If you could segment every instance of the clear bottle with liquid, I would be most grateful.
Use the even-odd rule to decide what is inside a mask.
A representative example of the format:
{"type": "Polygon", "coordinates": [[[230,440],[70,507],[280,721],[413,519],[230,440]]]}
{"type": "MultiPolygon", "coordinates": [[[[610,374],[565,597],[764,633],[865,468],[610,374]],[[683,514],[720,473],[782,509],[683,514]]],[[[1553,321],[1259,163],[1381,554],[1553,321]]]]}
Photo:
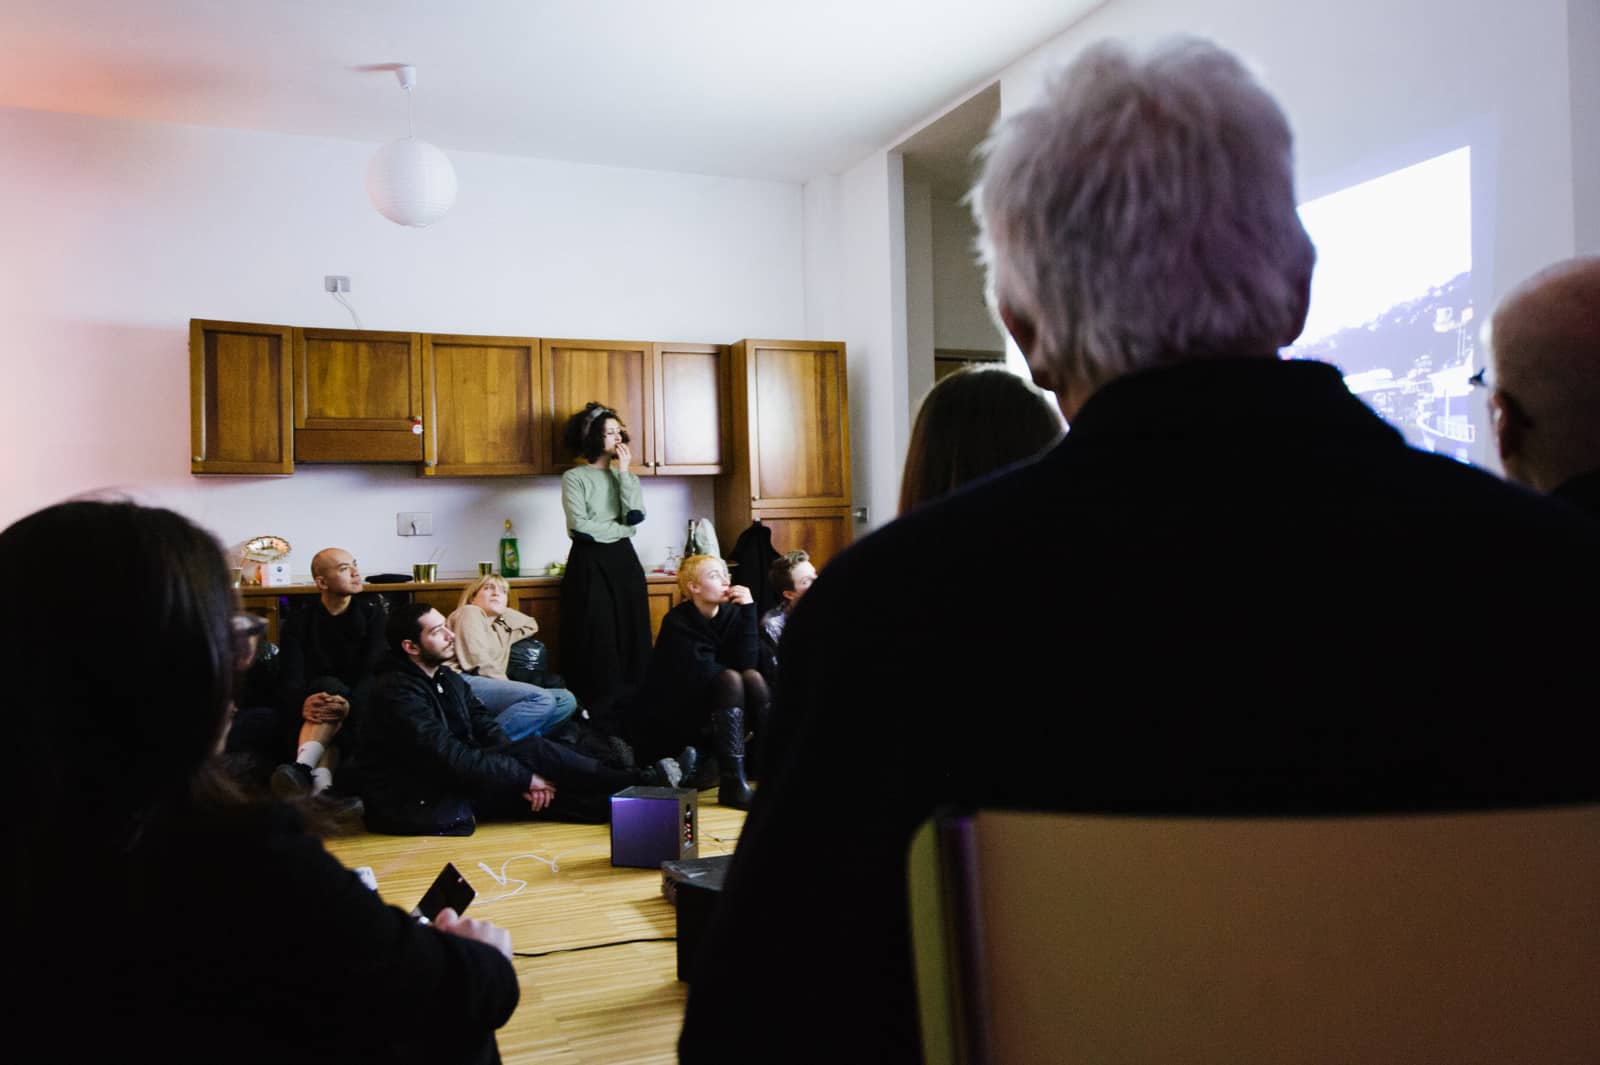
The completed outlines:
{"type": "Polygon", "coordinates": [[[520,575],[520,565],[517,541],[511,519],[507,518],[504,525],[504,535],[500,541],[499,549],[500,559],[500,572],[503,577],[516,577],[520,575]]]}

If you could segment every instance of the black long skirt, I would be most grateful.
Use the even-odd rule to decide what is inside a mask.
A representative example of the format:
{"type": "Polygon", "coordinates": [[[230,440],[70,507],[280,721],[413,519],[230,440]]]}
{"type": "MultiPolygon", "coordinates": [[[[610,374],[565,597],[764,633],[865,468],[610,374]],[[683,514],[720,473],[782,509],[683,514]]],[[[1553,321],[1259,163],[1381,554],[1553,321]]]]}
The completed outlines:
{"type": "Polygon", "coordinates": [[[601,725],[615,731],[618,706],[642,681],[648,665],[651,643],[649,610],[644,573],[630,539],[609,543],[573,541],[561,587],[561,668],[570,686],[601,725]]]}

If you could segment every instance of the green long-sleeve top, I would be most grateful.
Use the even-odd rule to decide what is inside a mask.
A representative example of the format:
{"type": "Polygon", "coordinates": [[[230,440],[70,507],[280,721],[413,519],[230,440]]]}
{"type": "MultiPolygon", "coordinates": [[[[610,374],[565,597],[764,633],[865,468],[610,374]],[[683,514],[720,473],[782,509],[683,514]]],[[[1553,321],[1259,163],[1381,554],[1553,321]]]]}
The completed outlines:
{"type": "Polygon", "coordinates": [[[611,543],[634,535],[645,516],[641,486],[637,476],[613,467],[604,469],[584,464],[568,469],[562,476],[562,499],[569,535],[574,540],[586,539],[601,543],[611,543]]]}

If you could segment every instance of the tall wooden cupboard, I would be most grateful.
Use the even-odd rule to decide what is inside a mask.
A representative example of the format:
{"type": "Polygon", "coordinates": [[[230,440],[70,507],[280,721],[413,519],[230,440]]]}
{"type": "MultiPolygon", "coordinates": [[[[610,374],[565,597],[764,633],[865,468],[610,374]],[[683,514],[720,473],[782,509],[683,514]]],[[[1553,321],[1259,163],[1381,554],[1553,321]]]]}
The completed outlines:
{"type": "Polygon", "coordinates": [[[844,343],[745,339],[730,346],[727,375],[731,431],[728,436],[732,461],[716,485],[716,526],[723,551],[730,551],[738,536],[755,520],[769,527],[776,550],[806,549],[819,568],[852,541],[850,453],[845,351],[844,343]]]}

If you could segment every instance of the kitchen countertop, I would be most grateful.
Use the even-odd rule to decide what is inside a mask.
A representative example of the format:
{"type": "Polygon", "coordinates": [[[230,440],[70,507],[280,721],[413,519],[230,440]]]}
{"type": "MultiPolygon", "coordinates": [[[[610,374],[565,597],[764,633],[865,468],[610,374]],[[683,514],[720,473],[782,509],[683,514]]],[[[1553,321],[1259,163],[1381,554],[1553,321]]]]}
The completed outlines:
{"type": "MultiPolygon", "coordinates": [[[[477,573],[455,577],[445,577],[429,582],[408,581],[389,584],[366,583],[363,592],[446,589],[460,589],[477,579],[477,573]]],[[[319,594],[320,590],[314,583],[298,583],[289,585],[273,586],[246,584],[239,587],[240,595],[252,597],[279,595],[319,594]]],[[[558,585],[562,577],[542,575],[505,578],[511,587],[558,585]]],[[[648,583],[677,582],[676,574],[649,571],[644,574],[648,583]]]]}

